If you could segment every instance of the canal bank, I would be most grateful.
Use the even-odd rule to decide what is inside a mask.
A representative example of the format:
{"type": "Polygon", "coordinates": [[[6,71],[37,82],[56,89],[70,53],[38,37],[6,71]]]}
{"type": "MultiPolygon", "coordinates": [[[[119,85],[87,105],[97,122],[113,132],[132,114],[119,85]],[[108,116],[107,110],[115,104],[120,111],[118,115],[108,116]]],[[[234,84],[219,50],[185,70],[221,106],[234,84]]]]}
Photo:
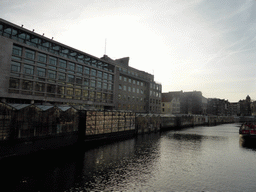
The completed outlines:
{"type": "Polygon", "coordinates": [[[81,145],[91,143],[96,143],[100,141],[107,141],[124,139],[133,137],[137,135],[193,126],[198,126],[212,123],[211,119],[215,119],[218,123],[226,123],[233,122],[233,117],[222,117],[195,115],[183,115],[169,116],[157,114],[142,114],[129,111],[101,111],[70,106],[37,105],[29,104],[18,104],[0,103],[0,117],[1,122],[0,127],[0,158],[11,156],[30,154],[42,150],[50,150],[73,145],[81,145]]]}

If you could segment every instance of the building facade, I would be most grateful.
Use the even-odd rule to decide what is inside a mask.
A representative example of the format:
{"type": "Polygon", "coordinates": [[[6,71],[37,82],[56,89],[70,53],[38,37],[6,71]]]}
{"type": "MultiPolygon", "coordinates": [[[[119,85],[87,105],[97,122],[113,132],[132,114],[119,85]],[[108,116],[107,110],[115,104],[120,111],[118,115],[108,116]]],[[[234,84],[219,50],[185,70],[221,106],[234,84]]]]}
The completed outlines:
{"type": "MultiPolygon", "coordinates": [[[[0,100],[10,103],[40,103],[63,104],[90,106],[100,109],[127,109],[135,111],[140,111],[149,112],[150,108],[150,83],[154,83],[152,75],[129,67],[120,67],[120,62],[115,62],[109,61],[103,58],[99,58],[73,48],[26,29],[4,20],[0,18],[0,71],[1,75],[0,88],[0,100]],[[132,84],[126,86],[131,88],[133,94],[129,95],[131,100],[122,103],[118,102],[120,93],[125,94],[118,89],[120,84],[125,85],[123,77],[126,77],[128,82],[130,77],[132,84]],[[136,101],[133,106],[132,100],[136,101]],[[121,68],[126,71],[119,70],[121,68]]],[[[159,101],[162,93],[157,92],[159,101]]]]}
{"type": "Polygon", "coordinates": [[[215,98],[209,98],[208,101],[207,114],[212,115],[223,116],[227,116],[229,113],[229,109],[228,111],[229,105],[229,104],[228,100],[215,98]]]}
{"type": "Polygon", "coordinates": [[[129,57],[114,60],[105,55],[101,59],[107,61],[116,65],[115,81],[114,93],[115,91],[115,108],[121,110],[130,110],[138,112],[161,113],[161,92],[162,88],[161,84],[154,82],[154,76],[148,73],[139,70],[129,66],[129,57]]]}
{"type": "Polygon", "coordinates": [[[243,116],[250,116],[252,115],[251,106],[251,99],[249,95],[246,95],[248,96],[244,99],[246,100],[241,100],[239,101],[240,109],[240,114],[238,115],[243,116]]]}
{"type": "Polygon", "coordinates": [[[161,113],[166,114],[180,114],[180,97],[181,99],[183,92],[182,94],[182,90],[181,92],[174,92],[162,93],[162,109],[161,113]]]}
{"type": "Polygon", "coordinates": [[[207,99],[202,96],[202,92],[198,91],[189,92],[177,91],[179,92],[174,92],[162,93],[162,113],[166,113],[179,114],[177,113],[184,114],[206,114],[207,104],[207,99]]]}

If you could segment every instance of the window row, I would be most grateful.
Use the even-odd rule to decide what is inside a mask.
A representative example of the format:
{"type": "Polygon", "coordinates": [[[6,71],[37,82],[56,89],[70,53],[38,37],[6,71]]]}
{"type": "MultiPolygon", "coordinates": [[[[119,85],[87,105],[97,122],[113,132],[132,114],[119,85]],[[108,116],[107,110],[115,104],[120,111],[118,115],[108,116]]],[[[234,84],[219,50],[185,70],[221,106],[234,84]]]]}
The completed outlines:
{"type": "Polygon", "coordinates": [[[146,106],[141,105],[137,105],[125,104],[118,104],[118,109],[121,110],[131,110],[138,111],[142,111],[146,110],[146,106]]]}
{"type": "Polygon", "coordinates": [[[146,102],[146,98],[132,96],[128,95],[124,95],[118,94],[118,99],[121,100],[127,101],[125,100],[129,101],[133,101],[136,102],[134,101],[139,102],[146,102]]]}
{"type": "Polygon", "coordinates": [[[161,98],[161,93],[160,92],[150,91],[150,96],[157,97],[161,98]]]}
{"type": "Polygon", "coordinates": [[[150,99],[150,103],[153,104],[161,104],[161,100],[154,99],[150,99]]]}
{"type": "MultiPolygon", "coordinates": [[[[68,75],[67,78],[67,82],[70,83],[76,83],[76,85],[80,85],[80,87],[83,86],[83,87],[88,89],[89,88],[94,88],[106,90],[111,91],[113,91],[113,84],[101,82],[101,81],[90,80],[88,79],[76,78],[73,76],[68,75]]],[[[20,88],[18,87],[11,87],[14,88],[20,88]]],[[[17,80],[19,80],[18,78],[17,80]]],[[[60,76],[59,77],[60,79],[60,76]]]]}
{"type": "MultiPolygon", "coordinates": [[[[67,61],[62,59],[58,59],[54,57],[49,56],[49,63],[48,67],[53,69],[57,69],[57,68],[53,66],[57,66],[64,69],[58,69],[60,70],[65,71],[67,70],[63,70],[67,68],[68,72],[76,72],[76,74],[81,75],[89,75],[94,76],[100,78],[106,79],[113,80],[113,75],[99,70],[94,69],[67,61]]],[[[47,65],[45,64],[47,60],[47,55],[40,53],[38,53],[37,65],[41,67],[47,67],[47,65]]],[[[13,59],[14,59],[21,60],[15,56],[22,56],[22,48],[17,46],[14,46],[13,49],[13,59]]],[[[34,60],[35,58],[35,51],[25,49],[25,58],[34,60]]],[[[35,64],[35,62],[33,61],[27,60],[25,59],[24,61],[30,64],[35,64]]]]}
{"type": "Polygon", "coordinates": [[[128,91],[129,92],[144,94],[144,90],[142,89],[137,88],[128,86],[128,87],[125,85],[121,86],[123,85],[119,84],[119,90],[128,91]]]}
{"type": "Polygon", "coordinates": [[[161,91],[161,85],[160,84],[150,83],[150,89],[153,89],[161,91]]]}
{"type": "Polygon", "coordinates": [[[33,81],[24,80],[20,82],[20,79],[10,78],[9,83],[9,88],[13,88],[18,89],[21,85],[21,89],[24,90],[46,93],[51,93],[55,94],[55,93],[63,95],[71,95],[85,97],[96,98],[94,97],[99,98],[105,99],[107,98],[112,100],[113,96],[112,94],[108,94],[99,92],[79,89],[75,88],[67,87],[59,85],[58,86],[50,84],[40,83],[35,81],[33,86],[33,81]]]}
{"type": "MultiPolygon", "coordinates": [[[[84,78],[73,75],[60,72],[55,71],[48,69],[48,70],[44,68],[39,67],[35,67],[31,65],[23,64],[23,74],[26,75],[36,75],[39,77],[43,78],[48,77],[48,78],[65,82],[74,83],[86,86],[88,86],[100,88],[112,90],[113,89],[112,84],[105,82],[98,81],[102,79],[100,79],[97,81],[84,78]]],[[[21,72],[21,67],[22,67],[21,63],[12,61],[11,66],[11,72],[21,72]]]]}
{"type": "Polygon", "coordinates": [[[123,80],[124,82],[128,82],[133,84],[136,85],[137,83],[138,87],[140,84],[140,86],[144,86],[144,83],[140,81],[125,77],[126,76],[121,76],[120,74],[119,79],[119,80],[123,80]]]}
{"type": "Polygon", "coordinates": [[[106,63],[91,57],[81,52],[78,52],[67,47],[60,45],[59,46],[56,42],[52,42],[45,39],[46,38],[42,39],[39,35],[28,33],[26,32],[21,29],[14,27],[4,23],[0,23],[0,35],[7,37],[26,44],[54,54],[71,59],[72,60],[99,68],[107,71],[114,72],[114,65],[108,64],[106,63]]]}

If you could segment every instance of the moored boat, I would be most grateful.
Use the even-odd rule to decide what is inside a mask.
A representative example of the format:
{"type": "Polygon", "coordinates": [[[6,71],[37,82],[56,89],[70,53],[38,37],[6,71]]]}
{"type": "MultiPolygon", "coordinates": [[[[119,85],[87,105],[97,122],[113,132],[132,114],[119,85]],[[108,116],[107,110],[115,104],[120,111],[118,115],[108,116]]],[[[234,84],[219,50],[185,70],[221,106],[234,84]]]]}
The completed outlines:
{"type": "Polygon", "coordinates": [[[248,138],[256,138],[256,125],[252,123],[245,123],[243,124],[242,124],[239,130],[239,134],[243,137],[248,138]]]}

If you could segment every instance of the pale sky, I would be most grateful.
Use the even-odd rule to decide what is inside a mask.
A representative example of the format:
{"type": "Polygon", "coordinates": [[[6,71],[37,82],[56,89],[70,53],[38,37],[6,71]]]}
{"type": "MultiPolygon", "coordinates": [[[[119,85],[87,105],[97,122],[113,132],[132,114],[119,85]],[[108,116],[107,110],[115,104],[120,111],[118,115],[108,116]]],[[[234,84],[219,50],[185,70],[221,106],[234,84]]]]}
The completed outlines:
{"type": "Polygon", "coordinates": [[[251,99],[256,100],[256,0],[250,0],[121,0],[43,0],[0,0],[0,18],[4,19],[18,25],[24,24],[24,28],[31,30],[35,29],[36,33],[42,34],[59,42],[98,57],[102,57],[105,52],[105,38],[107,43],[106,54],[113,59],[125,57],[130,57],[130,66],[155,75],[155,81],[162,83],[162,92],[177,91],[201,91],[206,98],[215,98],[226,99],[232,102],[236,102],[250,94],[251,99]]]}

